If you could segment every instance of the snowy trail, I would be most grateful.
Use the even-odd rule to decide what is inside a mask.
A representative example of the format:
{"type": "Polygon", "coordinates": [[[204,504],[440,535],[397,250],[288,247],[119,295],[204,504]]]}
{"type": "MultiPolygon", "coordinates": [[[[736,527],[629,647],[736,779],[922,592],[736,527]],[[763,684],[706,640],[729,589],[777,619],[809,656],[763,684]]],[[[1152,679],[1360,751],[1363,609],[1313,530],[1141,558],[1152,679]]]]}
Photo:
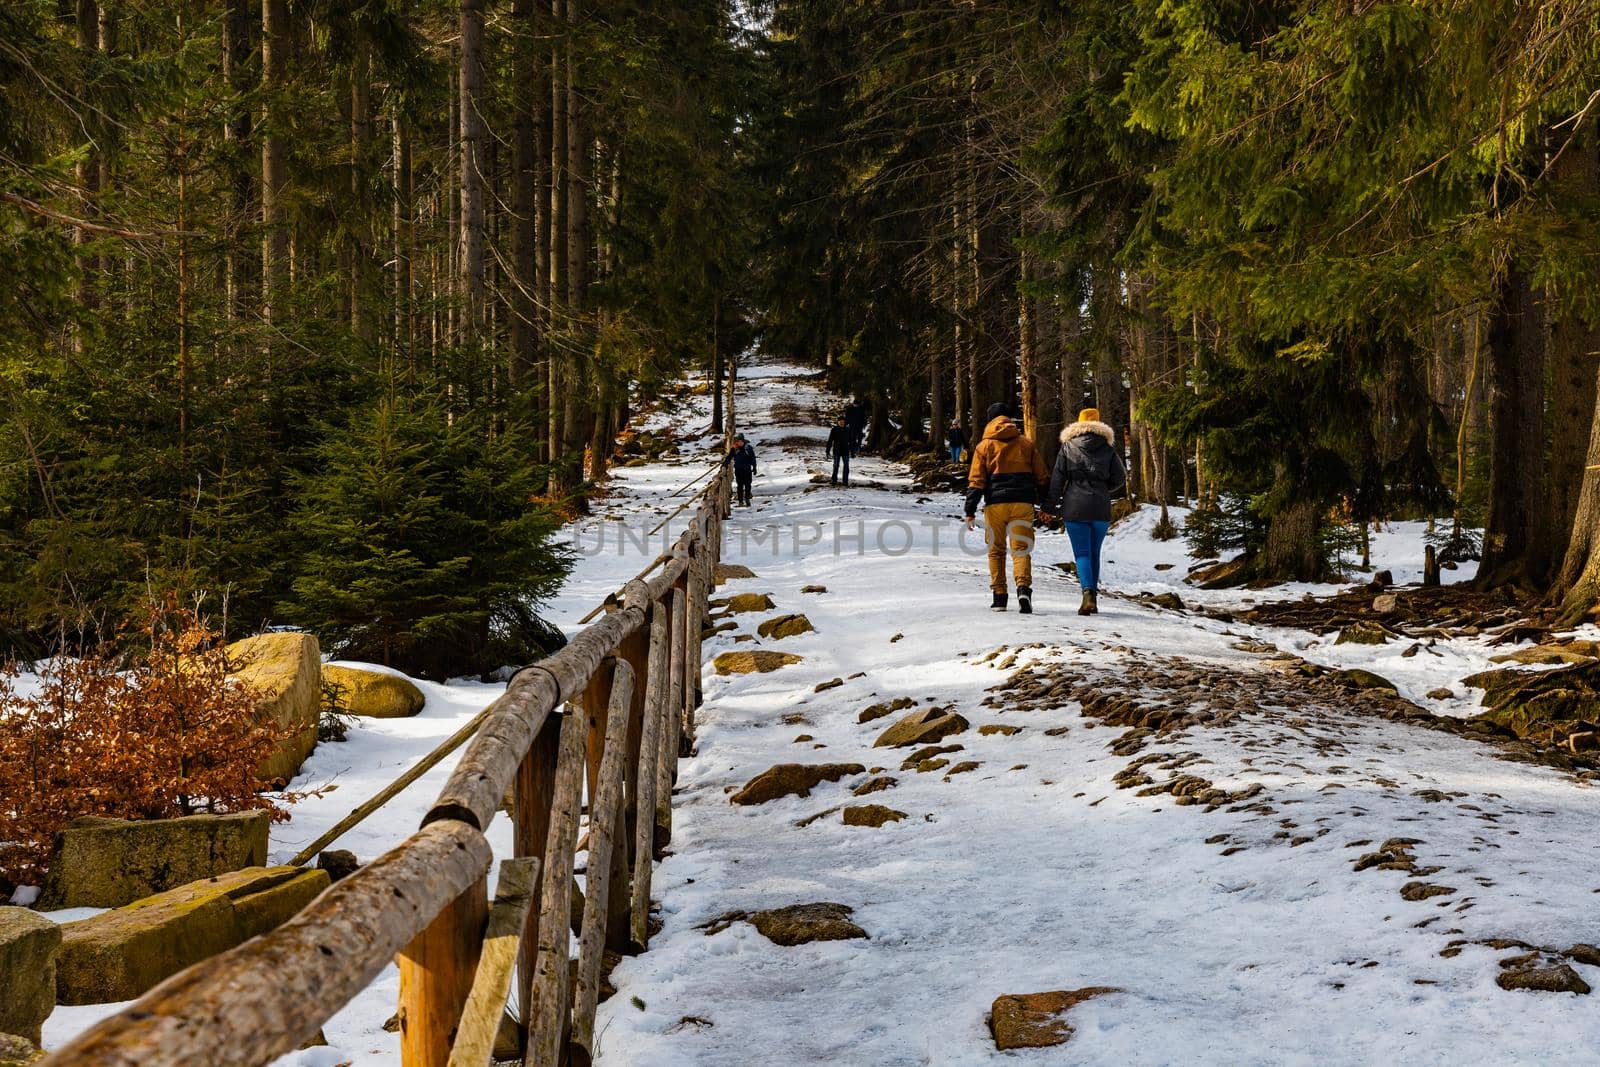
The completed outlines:
{"type": "MultiPolygon", "coordinates": [[[[822,464],[817,410],[831,406],[796,370],[767,365],[742,377],[741,423],[763,458],[753,509],[736,512],[725,537],[725,558],[757,573],[719,591],[770,593],[776,611],[734,616],[739,628],[707,641],[706,654],[765,647],[805,657],[773,673],[707,678],[696,756],[682,765],[673,845],[654,882],[666,925],[647,954],[623,961],[598,1022],[601,1064],[975,1064],[1022,1059],[1054,1064],[1600,1063],[1600,1017],[1585,997],[1499,989],[1497,960],[1517,952],[1455,942],[1511,937],[1554,949],[1600,940],[1600,850],[1590,790],[1550,770],[1505,762],[1477,742],[1362,716],[1327,699],[1293,708],[1245,705],[1226,727],[1149,743],[1138,756],[1195,754],[1143,768],[1154,780],[1198,772],[1226,791],[1264,786],[1254,802],[1208,812],[1112,783],[1133,759],[1110,751],[1123,730],[1096,726],[1072,700],[1026,710],[1000,692],[993,708],[982,702],[1012,672],[980,661],[997,647],[1031,644],[1013,666],[1060,666],[1113,683],[1124,672],[1202,670],[1266,676],[1263,658],[1233,648],[1243,637],[1285,637],[1110,599],[1094,621],[1075,616],[1076,587],[1050,565],[1068,555],[1062,538],[1043,538],[1035,566],[1039,615],[989,614],[983,560],[957,547],[957,498],[911,496],[897,468],[863,456],[849,491],[809,483],[822,464]],[[1112,985],[1125,991],[1071,1009],[1072,1042],[1051,1051],[996,1053],[984,1017],[998,994],[1112,985]],[[868,704],[900,697],[953,708],[972,722],[949,766],[927,774],[900,768],[909,750],[871,747],[891,718],[857,723],[868,704]],[[740,922],[709,937],[700,927],[724,913],[817,901],[846,903],[871,938],[780,948],[740,922]],[[898,779],[894,787],[858,800],[849,794],[871,771],[755,807],[732,806],[726,794],[780,762],[862,764],[898,779]],[[848,803],[883,803],[909,816],[879,828],[844,826],[836,813],[799,827],[800,819],[848,803]],[[1354,869],[1355,861],[1393,837],[1414,837],[1415,871],[1354,869]],[[775,641],[748,638],[763,617],[804,611],[818,632],[775,641]],[[1453,890],[1432,899],[1403,900],[1401,886],[1419,881],[1453,890]],[[1016,735],[979,734],[986,723],[1023,727],[1016,735]],[[977,769],[946,778],[955,761],[977,761],[977,769]]],[[[1461,663],[1433,664],[1435,686],[1478,658],[1461,652],[1461,663]]],[[[1132,565],[1109,581],[1134,586],[1132,565]]],[[[1592,984],[1600,968],[1572,964],[1592,984]]]]}
{"type": "MultiPolygon", "coordinates": [[[[681,765],[672,850],[653,882],[665,926],[644,955],[622,961],[597,1023],[601,1065],[908,1064],[1119,1064],[1600,1063],[1600,1015],[1581,996],[1500,990],[1496,951],[1475,942],[1504,936],[1555,949],[1600,941],[1600,842],[1590,789],[1550,770],[1500,761],[1481,744],[1373,718],[1314,694],[1282,700],[1285,679],[1242,643],[1272,644],[1318,663],[1376,669],[1437,714],[1470,715],[1472,697],[1430,702],[1423,694],[1490,665],[1486,640],[1439,642],[1439,655],[1403,659],[1397,646],[1338,646],[1300,631],[1230,624],[1107,596],[1096,620],[1076,617],[1077,586],[1053,565],[1069,557],[1064,537],[1043,536],[1036,553],[1037,616],[989,614],[984,558],[962,550],[957,496],[917,496],[899,466],[860,456],[850,490],[814,484],[829,416],[841,406],[800,369],[772,364],[741,368],[739,420],[761,454],[753,509],[737,509],[724,535],[725,559],[756,572],[717,593],[767,592],[777,605],[706,641],[705,656],[760,647],[805,657],[775,673],[724,677],[707,672],[696,755],[681,765]],[[1124,729],[1099,724],[1073,699],[1030,699],[1007,680],[1062,679],[1093,689],[1136,686],[1159,696],[1172,679],[1199,673],[1185,691],[1237,705],[1232,722],[1124,747],[1124,729]],[[984,1020],[996,995],[1089,986],[1125,990],[1072,1008],[1066,1047],[997,1054],[984,1020]],[[861,725],[862,709],[897,697],[953,708],[972,723],[938,771],[901,770],[909,750],[871,747],[898,714],[861,725]],[[710,937],[698,928],[725,913],[816,901],[845,903],[871,939],[778,948],[741,921],[710,937]],[[857,799],[850,792],[868,772],[753,808],[730,805],[727,793],[781,762],[855,762],[897,779],[894,787],[857,799]],[[1260,795],[1210,812],[1112,781],[1146,758],[1138,771],[1156,783],[1193,774],[1230,793],[1261,785],[1260,795]],[[843,826],[839,812],[798,827],[798,820],[850,803],[882,803],[908,816],[879,828],[843,826]],[[1353,867],[1395,837],[1415,838],[1413,872],[1353,867]],[[817,632],[777,641],[753,637],[760,620],[803,611],[817,632]],[[1413,880],[1453,888],[1452,894],[1410,902],[1399,891],[1413,880]],[[1022,728],[1012,735],[979,732],[986,724],[1022,728]]],[[[681,518],[640,546],[617,535],[651,528],[684,497],[671,495],[718,458],[703,390],[663,398],[641,428],[683,434],[664,457],[617,470],[592,519],[572,525],[577,566],[546,614],[573,634],[586,613],[678,536],[681,518]]],[[[503,685],[420,682],[428,703],[415,719],[359,721],[344,744],[321,745],[292,787],[312,791],[272,833],[271,859],[282,862],[497,697],[503,685]]],[[[1332,586],[1202,594],[1183,585],[1184,545],[1149,540],[1149,510],[1120,525],[1107,543],[1107,585],[1114,593],[1169,592],[1216,607],[1336,590],[1332,586]]],[[[392,965],[324,1027],[330,1046],[284,1056],[279,1067],[396,1065],[399,1036],[383,1029],[397,998],[392,965]]],[[[339,844],[368,860],[412,833],[456,760],[449,758],[339,844]]],[[[1406,582],[1421,563],[1417,528],[1404,526],[1374,544],[1378,560],[1406,582]]],[[[46,1026],[46,1045],[56,1046],[120,1005],[60,1008],[46,1026]]],[[[510,844],[506,819],[487,831],[500,856],[510,844]]],[[[1571,963],[1593,985],[1600,968],[1571,963]]]]}

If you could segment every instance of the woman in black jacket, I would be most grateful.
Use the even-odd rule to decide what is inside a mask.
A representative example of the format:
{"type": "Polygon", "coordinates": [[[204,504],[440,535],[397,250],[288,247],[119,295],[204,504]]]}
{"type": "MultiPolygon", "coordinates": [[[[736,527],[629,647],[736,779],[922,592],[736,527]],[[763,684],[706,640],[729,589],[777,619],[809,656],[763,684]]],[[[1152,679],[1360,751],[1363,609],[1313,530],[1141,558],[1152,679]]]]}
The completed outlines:
{"type": "Polygon", "coordinates": [[[1054,467],[1048,499],[1062,519],[1075,552],[1077,574],[1083,594],[1079,615],[1096,615],[1102,545],[1111,521],[1111,497],[1122,494],[1126,480],[1125,469],[1115,444],[1115,432],[1101,420],[1098,408],[1081,410],[1078,421],[1066,425],[1060,434],[1061,448],[1054,467]]]}

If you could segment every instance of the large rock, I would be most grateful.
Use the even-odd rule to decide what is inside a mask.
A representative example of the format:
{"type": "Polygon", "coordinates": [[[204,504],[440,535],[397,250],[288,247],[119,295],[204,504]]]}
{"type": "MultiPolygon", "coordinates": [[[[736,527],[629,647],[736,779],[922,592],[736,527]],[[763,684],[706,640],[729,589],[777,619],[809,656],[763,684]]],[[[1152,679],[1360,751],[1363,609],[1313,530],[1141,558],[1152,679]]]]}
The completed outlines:
{"type": "Polygon", "coordinates": [[[1351,644],[1374,645],[1387,643],[1390,638],[1389,632],[1381,626],[1367,622],[1356,622],[1342,629],[1335,640],[1335,644],[1351,644]]]}
{"type": "Polygon", "coordinates": [[[881,734],[874,743],[874,747],[901,747],[917,744],[927,744],[964,731],[969,727],[968,721],[960,715],[939,707],[928,707],[914,712],[900,719],[881,734]]]}
{"type": "Polygon", "coordinates": [[[726,606],[729,611],[736,613],[758,612],[772,610],[775,606],[770,596],[764,593],[741,593],[728,598],[726,606]]]}
{"type": "Polygon", "coordinates": [[[1534,966],[1503,971],[1495,980],[1502,989],[1544,992],[1567,992],[1585,995],[1591,993],[1591,987],[1566,963],[1544,966],[1534,966]]]}
{"type": "Polygon", "coordinates": [[[732,803],[742,805],[762,804],[786,795],[808,796],[812,788],[824,781],[835,782],[846,776],[864,773],[865,767],[860,764],[829,763],[816,765],[788,764],[776,765],[756,776],[730,798],[732,803]]]}
{"type": "Polygon", "coordinates": [[[321,669],[322,683],[341,686],[340,699],[345,710],[357,716],[380,718],[410,717],[421,710],[426,700],[422,692],[411,680],[398,675],[341,665],[324,665],[321,669]]]}
{"type": "Polygon", "coordinates": [[[843,810],[843,824],[849,826],[878,828],[886,823],[906,819],[906,813],[878,804],[845,806],[843,810]]]}
{"type": "Polygon", "coordinates": [[[321,707],[321,670],[320,651],[315,636],[303,633],[267,633],[227,645],[226,657],[234,676],[260,694],[259,716],[265,721],[277,723],[283,734],[275,753],[258,768],[258,776],[274,782],[291,780],[315,746],[321,707]]]}
{"type": "Polygon", "coordinates": [[[96,1004],[134,999],[174,973],[270,930],[295,914],[331,883],[325,870],[288,867],[255,867],[190,884],[61,928],[63,935],[58,967],[57,1000],[63,1004],[96,1004]]]}
{"type": "Polygon", "coordinates": [[[757,912],[749,920],[763,936],[777,945],[789,947],[813,942],[868,938],[866,931],[849,919],[854,910],[846,905],[828,902],[797,905],[757,912]]]}
{"type": "Polygon", "coordinates": [[[751,569],[744,565],[719,562],[714,565],[713,574],[715,586],[720,586],[725,582],[731,580],[752,579],[757,576],[751,569]]]}
{"type": "Polygon", "coordinates": [[[999,996],[992,1004],[989,1023],[996,1047],[1002,1051],[1021,1048],[1040,1048],[1063,1044],[1072,1037],[1073,1029],[1063,1017],[1065,1012],[1076,1005],[1097,996],[1121,991],[1111,987],[1089,987],[1081,989],[999,996]]]}
{"type": "Polygon", "coordinates": [[[35,1044],[40,1041],[42,1024],[53,1011],[56,1001],[56,961],[62,938],[61,927],[26,908],[0,907],[0,1034],[18,1035],[35,1044]]]}
{"type": "Polygon", "coordinates": [[[757,631],[759,636],[768,638],[779,639],[815,632],[815,628],[804,614],[795,613],[778,616],[760,623],[757,631]]]}
{"type": "Polygon", "coordinates": [[[126,820],[92,817],[77,818],[56,835],[54,851],[40,902],[41,909],[84,907],[113,908],[199,880],[266,863],[269,815],[263,810],[221,815],[196,815],[174,819],[126,820]]]}
{"type": "Polygon", "coordinates": [[[803,657],[794,654],[763,650],[723,652],[714,658],[713,667],[718,675],[728,675],[773,672],[785,666],[802,662],[803,657]]]}

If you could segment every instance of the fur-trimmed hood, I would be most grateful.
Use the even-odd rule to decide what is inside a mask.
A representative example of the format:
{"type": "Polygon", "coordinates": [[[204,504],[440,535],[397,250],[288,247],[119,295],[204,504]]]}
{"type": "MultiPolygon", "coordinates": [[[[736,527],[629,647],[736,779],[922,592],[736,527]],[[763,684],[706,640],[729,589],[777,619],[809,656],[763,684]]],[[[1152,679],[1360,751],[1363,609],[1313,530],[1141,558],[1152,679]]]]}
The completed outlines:
{"type": "Polygon", "coordinates": [[[1075,421],[1065,425],[1060,434],[1060,443],[1066,445],[1074,438],[1091,434],[1098,436],[1104,440],[1107,445],[1115,447],[1115,434],[1111,427],[1101,421],[1075,421]]]}

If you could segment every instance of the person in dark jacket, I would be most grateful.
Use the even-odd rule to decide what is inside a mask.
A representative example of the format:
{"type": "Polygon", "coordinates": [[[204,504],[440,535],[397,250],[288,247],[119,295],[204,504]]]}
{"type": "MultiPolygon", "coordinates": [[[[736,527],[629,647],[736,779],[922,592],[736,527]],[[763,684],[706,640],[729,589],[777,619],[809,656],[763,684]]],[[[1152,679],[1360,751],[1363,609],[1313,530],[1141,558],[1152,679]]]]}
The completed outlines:
{"type": "Polygon", "coordinates": [[[840,415],[831,429],[825,447],[825,457],[832,456],[832,467],[831,484],[840,484],[842,471],[842,484],[848,487],[850,459],[855,447],[856,436],[849,427],[846,415],[840,415]]]}
{"type": "Polygon", "coordinates": [[[850,436],[850,446],[848,450],[848,457],[853,457],[861,447],[867,424],[867,412],[865,407],[858,399],[852,398],[845,411],[844,424],[850,436]]]}
{"type": "Polygon", "coordinates": [[[973,448],[965,506],[966,528],[973,529],[978,503],[983,502],[993,611],[1006,611],[1007,598],[1005,559],[1008,547],[1011,553],[1020,614],[1032,613],[1031,551],[1034,541],[1035,505],[1048,487],[1048,475],[1034,442],[1022,434],[1005,403],[989,407],[983,439],[973,448]]]}
{"type": "Polygon", "coordinates": [[[946,438],[946,445],[952,463],[957,463],[961,461],[962,454],[966,447],[966,439],[965,434],[959,423],[952,421],[947,431],[946,438]]]}
{"type": "Polygon", "coordinates": [[[1078,421],[1065,425],[1060,436],[1061,448],[1054,467],[1048,495],[1051,507],[1063,521],[1076,557],[1076,569],[1083,595],[1079,615],[1096,615],[1102,545],[1110,523],[1112,497],[1123,492],[1126,480],[1125,469],[1115,444],[1115,432],[1100,420],[1099,409],[1089,408],[1080,411],[1078,421]]]}
{"type": "Polygon", "coordinates": [[[724,460],[724,466],[732,465],[736,483],[737,503],[746,507],[751,506],[752,484],[757,468],[756,452],[741,433],[734,438],[733,445],[724,460]]]}

